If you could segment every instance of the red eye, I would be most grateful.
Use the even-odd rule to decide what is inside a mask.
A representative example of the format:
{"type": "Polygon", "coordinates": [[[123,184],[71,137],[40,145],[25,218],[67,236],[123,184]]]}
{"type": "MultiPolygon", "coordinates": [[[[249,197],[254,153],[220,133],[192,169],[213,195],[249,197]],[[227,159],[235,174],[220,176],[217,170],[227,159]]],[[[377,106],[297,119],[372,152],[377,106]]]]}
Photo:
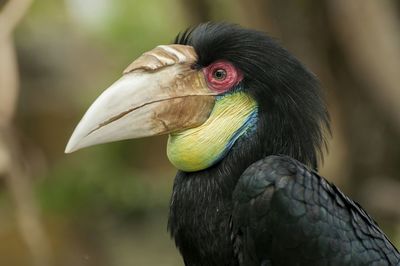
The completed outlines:
{"type": "Polygon", "coordinates": [[[222,93],[227,91],[239,83],[243,79],[243,75],[241,73],[234,65],[227,61],[221,61],[217,61],[204,69],[204,73],[209,86],[213,90],[219,92],[217,93],[222,93]]]}

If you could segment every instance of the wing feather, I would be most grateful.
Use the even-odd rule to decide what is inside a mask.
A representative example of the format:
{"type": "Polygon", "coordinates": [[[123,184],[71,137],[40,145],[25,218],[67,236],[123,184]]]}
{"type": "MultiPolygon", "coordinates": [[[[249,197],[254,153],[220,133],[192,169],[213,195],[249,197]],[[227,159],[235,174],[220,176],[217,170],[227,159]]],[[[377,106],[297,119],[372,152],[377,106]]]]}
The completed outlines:
{"type": "Polygon", "coordinates": [[[235,242],[235,249],[241,265],[375,265],[400,265],[400,256],[398,251],[371,217],[363,210],[361,206],[347,197],[336,187],[328,182],[322,177],[299,162],[289,157],[283,156],[270,156],[251,165],[242,175],[233,194],[234,208],[232,219],[232,238],[235,242]]]}

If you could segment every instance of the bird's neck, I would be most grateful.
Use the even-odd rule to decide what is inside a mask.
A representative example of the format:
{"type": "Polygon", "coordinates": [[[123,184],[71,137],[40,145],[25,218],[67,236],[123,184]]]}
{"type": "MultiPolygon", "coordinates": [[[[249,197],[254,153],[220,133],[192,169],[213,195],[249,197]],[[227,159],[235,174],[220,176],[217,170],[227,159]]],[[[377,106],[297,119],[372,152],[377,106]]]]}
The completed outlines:
{"type": "Polygon", "coordinates": [[[236,261],[231,237],[230,220],[233,207],[232,194],[241,175],[251,164],[269,155],[276,154],[284,154],[299,160],[304,161],[295,151],[301,150],[301,154],[310,154],[315,157],[314,145],[309,145],[308,150],[296,145],[296,137],[289,134],[277,134],[281,131],[273,129],[273,121],[260,111],[255,132],[238,139],[223,159],[216,164],[204,170],[195,172],[187,172],[179,171],[175,179],[171,202],[168,228],[182,254],[186,265],[235,265],[236,261]],[[284,145],[287,143],[293,143],[293,145],[284,145]]]}
{"type": "Polygon", "coordinates": [[[230,217],[232,209],[232,194],[238,180],[243,172],[249,165],[263,157],[262,147],[259,143],[257,133],[252,137],[239,139],[231,149],[224,159],[215,165],[205,170],[196,172],[185,172],[179,171],[176,177],[171,201],[169,221],[169,230],[181,252],[187,265],[227,265],[226,258],[232,258],[232,263],[227,264],[234,265],[234,261],[233,247],[231,239],[230,225],[230,217]]]}

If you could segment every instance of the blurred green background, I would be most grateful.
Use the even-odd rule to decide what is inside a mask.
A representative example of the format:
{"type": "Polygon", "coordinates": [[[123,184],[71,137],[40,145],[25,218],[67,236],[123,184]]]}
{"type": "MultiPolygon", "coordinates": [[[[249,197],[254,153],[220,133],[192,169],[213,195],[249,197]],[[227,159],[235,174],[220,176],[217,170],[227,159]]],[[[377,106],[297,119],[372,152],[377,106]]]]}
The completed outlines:
{"type": "Polygon", "coordinates": [[[6,57],[13,52],[4,40],[8,38],[15,50],[19,84],[1,82],[6,76],[0,74],[0,120],[3,111],[11,113],[12,120],[0,121],[0,265],[20,266],[75,265],[117,266],[138,265],[184,265],[166,230],[169,199],[176,170],[169,164],[165,155],[166,138],[162,137],[120,142],[93,147],[68,155],[63,153],[66,143],[74,128],[88,106],[104,89],[121,76],[122,70],[138,56],[160,44],[169,44],[179,32],[191,25],[210,20],[227,21],[268,32],[304,62],[320,79],[325,90],[333,125],[333,135],[321,172],[369,211],[398,247],[400,242],[400,115],[400,3],[395,0],[312,1],[308,0],[283,1],[277,0],[193,0],[158,1],[154,0],[34,0],[12,35],[2,35],[1,31],[7,20],[7,5],[14,1],[17,9],[30,4],[27,0],[0,0],[0,73],[13,69],[6,57]],[[17,99],[6,98],[18,90],[17,99]],[[2,158],[12,158],[6,163],[2,165],[2,158]]]}

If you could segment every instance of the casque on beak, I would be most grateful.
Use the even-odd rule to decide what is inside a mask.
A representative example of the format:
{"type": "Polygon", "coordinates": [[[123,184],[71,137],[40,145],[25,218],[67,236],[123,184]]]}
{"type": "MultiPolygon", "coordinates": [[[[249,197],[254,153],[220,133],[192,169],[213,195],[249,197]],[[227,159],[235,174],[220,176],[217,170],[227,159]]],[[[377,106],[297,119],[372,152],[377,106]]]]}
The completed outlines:
{"type": "Polygon", "coordinates": [[[122,77],[102,93],[89,108],[75,129],[64,152],[69,153],[85,147],[97,144],[120,140],[165,134],[176,132],[201,125],[208,117],[214,105],[215,99],[215,93],[209,89],[202,72],[192,68],[197,56],[192,46],[178,45],[163,45],[145,53],[127,67],[122,77]]]}

